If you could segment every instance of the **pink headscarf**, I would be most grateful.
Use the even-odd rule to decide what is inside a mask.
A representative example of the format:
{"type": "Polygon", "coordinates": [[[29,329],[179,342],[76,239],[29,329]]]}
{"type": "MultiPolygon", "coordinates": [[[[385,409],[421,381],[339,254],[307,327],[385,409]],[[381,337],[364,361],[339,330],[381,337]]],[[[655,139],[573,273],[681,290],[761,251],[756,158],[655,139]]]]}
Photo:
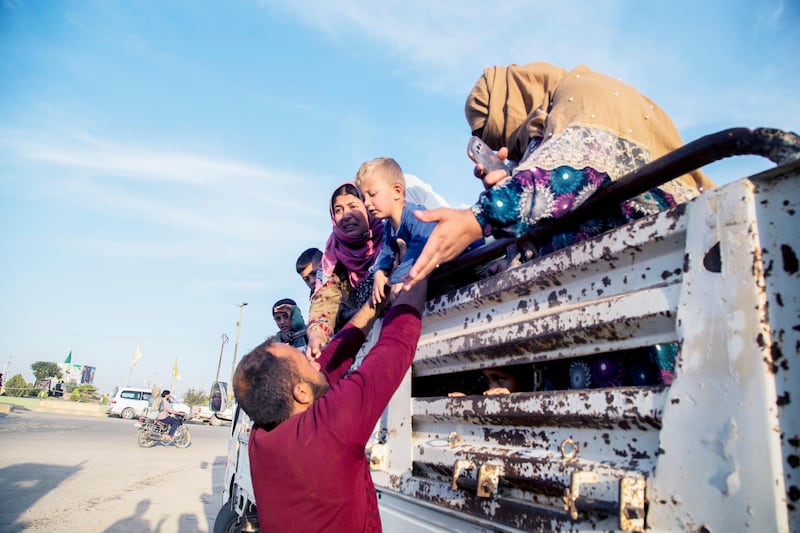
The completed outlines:
{"type": "MultiPolygon", "coordinates": [[[[320,288],[324,282],[332,275],[337,264],[340,263],[347,269],[351,286],[355,288],[367,277],[368,271],[376,259],[382,245],[383,237],[383,222],[367,212],[369,227],[368,231],[361,235],[356,237],[346,234],[335,222],[332,205],[335,200],[334,196],[331,200],[330,210],[333,230],[327,241],[320,265],[323,274],[322,279],[317,278],[316,289],[320,288]]],[[[351,185],[355,196],[364,202],[361,193],[352,182],[345,182],[336,189],[337,191],[346,185],[351,185]]],[[[336,197],[352,192],[346,191],[336,195],[336,197]]]]}

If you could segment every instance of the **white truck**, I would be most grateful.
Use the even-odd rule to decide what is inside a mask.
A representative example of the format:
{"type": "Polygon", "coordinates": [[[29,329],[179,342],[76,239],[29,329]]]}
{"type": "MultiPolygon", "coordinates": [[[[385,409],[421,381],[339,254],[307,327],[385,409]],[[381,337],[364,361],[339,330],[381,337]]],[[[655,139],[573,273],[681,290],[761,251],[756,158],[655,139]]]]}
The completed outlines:
{"type": "MultiPolygon", "coordinates": [[[[800,531],[800,412],[798,406],[800,375],[800,137],[773,130],[732,129],[705,137],[632,173],[596,195],[571,217],[518,240],[498,240],[446,267],[432,287],[423,319],[423,329],[413,366],[387,408],[366,451],[378,493],[383,530],[388,532],[497,531],[800,531]],[[539,258],[530,258],[531,243],[611,202],[618,202],[721,157],[747,153],[765,155],[779,166],[706,193],[689,202],[539,258]],[[482,368],[529,364],[535,390],[496,396],[446,394],[482,368]],[[648,356],[665,348],[677,354],[671,381],[647,373],[648,356]],[[505,255],[513,266],[486,279],[475,279],[476,267],[505,255]]],[[[238,411],[233,421],[222,506],[213,531],[258,531],[247,450],[250,424],[245,414],[238,411]]]]}

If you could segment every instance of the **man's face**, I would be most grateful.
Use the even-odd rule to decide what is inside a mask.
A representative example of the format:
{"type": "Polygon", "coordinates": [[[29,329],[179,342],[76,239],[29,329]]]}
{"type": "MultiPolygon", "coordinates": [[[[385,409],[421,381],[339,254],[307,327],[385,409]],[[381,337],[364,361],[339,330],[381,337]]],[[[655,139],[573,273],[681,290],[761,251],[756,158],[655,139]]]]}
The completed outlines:
{"type": "Polygon", "coordinates": [[[318,265],[313,262],[305,266],[299,274],[300,276],[309,288],[312,292],[315,288],[316,282],[316,273],[318,265]]]}
{"type": "Polygon", "coordinates": [[[319,364],[311,357],[306,357],[305,353],[287,344],[281,343],[273,343],[269,350],[275,357],[290,360],[302,381],[310,384],[314,392],[315,400],[328,390],[329,386],[326,376],[321,372],[319,364]]]}
{"type": "Polygon", "coordinates": [[[275,321],[281,332],[291,332],[291,313],[290,309],[287,309],[287,306],[280,306],[273,312],[273,316],[275,321]]]}

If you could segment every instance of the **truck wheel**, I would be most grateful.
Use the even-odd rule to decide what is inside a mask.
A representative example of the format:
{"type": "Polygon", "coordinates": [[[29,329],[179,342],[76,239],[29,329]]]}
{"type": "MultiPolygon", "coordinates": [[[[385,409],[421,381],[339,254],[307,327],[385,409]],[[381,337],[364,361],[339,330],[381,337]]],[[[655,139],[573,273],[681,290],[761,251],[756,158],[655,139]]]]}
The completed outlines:
{"type": "Polygon", "coordinates": [[[124,408],[120,415],[122,419],[133,419],[136,415],[134,409],[130,408],[124,408]]]}
{"type": "Polygon", "coordinates": [[[221,508],[214,522],[213,533],[237,533],[253,531],[258,531],[257,518],[257,514],[250,515],[240,518],[233,508],[230,499],[221,508]]]}

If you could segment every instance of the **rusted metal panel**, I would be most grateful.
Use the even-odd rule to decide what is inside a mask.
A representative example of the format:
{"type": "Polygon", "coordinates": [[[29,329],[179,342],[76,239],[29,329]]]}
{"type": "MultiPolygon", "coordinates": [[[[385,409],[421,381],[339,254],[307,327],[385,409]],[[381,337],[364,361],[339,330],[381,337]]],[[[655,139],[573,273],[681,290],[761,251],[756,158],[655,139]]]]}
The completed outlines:
{"type": "Polygon", "coordinates": [[[582,355],[675,341],[674,317],[684,261],[683,251],[684,223],[671,212],[665,212],[547,256],[538,261],[522,265],[434,300],[429,305],[415,363],[415,375],[445,373],[516,361],[582,355]]]}
{"type": "Polygon", "coordinates": [[[795,170],[777,171],[752,179],[758,199],[755,206],[762,257],[766,306],[765,318],[768,322],[769,335],[762,340],[769,354],[765,362],[774,373],[776,384],[777,406],[783,463],[785,496],[789,513],[789,520],[796,530],[800,530],[800,413],[798,387],[800,380],[800,260],[800,196],[797,183],[800,165],[794,165],[795,170]]]}
{"type": "MultiPolygon", "coordinates": [[[[502,505],[493,519],[506,521],[510,514],[519,512],[522,501],[536,507],[523,512],[524,520],[504,522],[515,527],[539,527],[540,522],[529,515],[540,515],[543,508],[562,518],[565,491],[570,489],[572,477],[576,472],[592,472],[596,479],[592,484],[585,484],[583,495],[574,503],[582,513],[620,515],[619,483],[621,479],[642,476],[641,472],[652,472],[658,455],[658,429],[665,396],[663,388],[645,389],[570,391],[537,394],[519,394],[497,397],[475,397],[414,400],[413,474],[428,481],[423,492],[409,493],[418,486],[402,475],[392,478],[392,488],[419,499],[438,501],[456,485],[463,498],[481,497],[480,470],[501,465],[497,483],[492,485],[492,497],[520,502],[515,506],[502,505]]],[[[465,512],[474,512],[475,508],[467,506],[465,512]]]]}
{"type": "MultiPolygon", "coordinates": [[[[781,444],[782,421],[778,414],[776,382],[771,367],[773,345],[764,280],[764,243],[760,238],[756,205],[781,201],[757,189],[751,180],[742,180],[696,200],[687,209],[687,215],[698,222],[687,236],[688,271],[685,278],[676,322],[684,349],[676,377],[669,390],[661,434],[661,453],[655,474],[649,481],[650,503],[648,521],[667,528],[681,529],[705,527],[718,530],[740,530],[750,527],[777,532],[796,520],[788,516],[781,444]],[[718,254],[720,260],[708,261],[709,253],[718,254]]],[[[797,179],[793,179],[794,198],[798,197],[797,179]]]]}

